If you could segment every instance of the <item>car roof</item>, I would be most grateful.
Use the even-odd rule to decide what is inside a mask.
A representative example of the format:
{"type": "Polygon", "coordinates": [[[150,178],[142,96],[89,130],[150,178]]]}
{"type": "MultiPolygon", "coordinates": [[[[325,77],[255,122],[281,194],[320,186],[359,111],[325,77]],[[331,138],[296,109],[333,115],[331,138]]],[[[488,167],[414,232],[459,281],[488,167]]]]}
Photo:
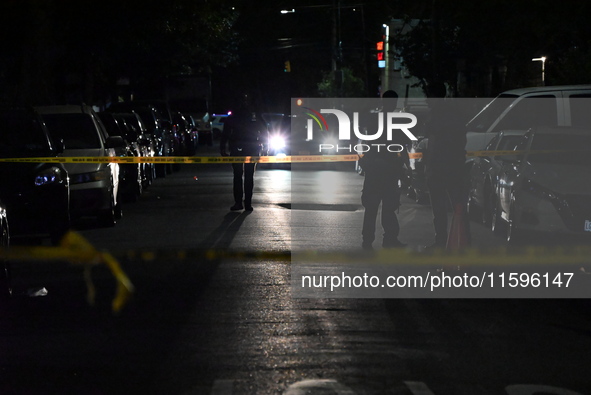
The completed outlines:
{"type": "Polygon", "coordinates": [[[506,91],[501,94],[508,94],[520,96],[531,93],[546,92],[565,91],[569,91],[584,90],[591,91],[591,85],[562,85],[558,86],[552,86],[536,87],[520,88],[506,91]]]}
{"type": "Polygon", "coordinates": [[[85,105],[53,105],[51,106],[39,106],[34,108],[38,113],[43,114],[73,114],[80,113],[91,114],[93,111],[91,106],[85,105]]]}

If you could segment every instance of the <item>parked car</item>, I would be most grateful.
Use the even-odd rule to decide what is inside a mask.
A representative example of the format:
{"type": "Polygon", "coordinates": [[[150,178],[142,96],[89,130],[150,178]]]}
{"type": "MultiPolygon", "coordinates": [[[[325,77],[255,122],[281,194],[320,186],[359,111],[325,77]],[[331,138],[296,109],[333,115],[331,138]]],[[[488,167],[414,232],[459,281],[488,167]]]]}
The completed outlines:
{"type": "MultiPolygon", "coordinates": [[[[134,112],[138,114],[142,120],[149,133],[153,138],[156,143],[155,152],[155,156],[162,157],[174,156],[174,148],[175,144],[172,132],[172,124],[152,105],[146,104],[139,102],[132,101],[130,102],[122,102],[114,103],[105,111],[119,113],[130,112],[134,112]]],[[[156,164],[156,173],[158,177],[163,177],[167,174],[172,173],[172,165],[168,164],[156,164]]]]}
{"type": "MultiPolygon", "coordinates": [[[[50,236],[53,242],[57,243],[70,226],[70,180],[65,166],[57,163],[28,163],[4,162],[0,165],[0,198],[10,213],[12,233],[15,236],[39,235],[50,236]]],[[[4,158],[33,157],[56,157],[63,152],[62,142],[50,134],[38,113],[32,109],[20,109],[0,110],[0,156],[4,158]]]]}
{"type": "Polygon", "coordinates": [[[506,159],[515,158],[507,155],[493,155],[492,151],[513,151],[521,140],[526,132],[524,131],[514,131],[509,130],[500,132],[490,141],[485,150],[491,152],[491,156],[481,156],[474,158],[474,162],[470,169],[469,184],[468,211],[471,217],[480,220],[484,225],[491,226],[496,225],[492,220],[494,208],[493,207],[497,200],[496,194],[501,170],[506,159]]]}
{"type": "Polygon", "coordinates": [[[187,116],[180,112],[175,112],[172,114],[173,124],[176,130],[176,133],[179,139],[179,155],[184,156],[191,156],[195,154],[198,141],[198,135],[196,123],[192,117],[187,116]]]}
{"type": "MultiPolygon", "coordinates": [[[[136,201],[141,195],[143,191],[142,166],[138,163],[132,163],[128,164],[119,164],[120,172],[119,171],[120,182],[120,195],[127,201],[136,201]]],[[[130,142],[129,137],[133,137],[133,134],[128,132],[128,130],[122,125],[123,121],[115,117],[113,113],[101,112],[97,114],[103,123],[109,136],[118,136],[125,140],[125,146],[115,148],[115,156],[140,157],[140,152],[135,142],[130,142]]]]}
{"type": "MultiPolygon", "coordinates": [[[[108,136],[104,126],[92,107],[84,105],[62,105],[54,106],[37,107],[51,135],[58,139],[62,139],[64,143],[64,150],[62,155],[68,157],[99,157],[116,156],[115,149],[126,146],[124,140],[119,136],[108,136]]],[[[122,214],[119,192],[119,173],[120,169],[118,163],[66,163],[65,167],[70,177],[71,201],[70,205],[72,216],[76,218],[89,216],[96,217],[101,226],[113,226],[122,214]]]]}
{"type": "Polygon", "coordinates": [[[191,98],[178,98],[170,101],[170,108],[176,112],[180,112],[185,116],[191,116],[195,121],[198,137],[198,143],[201,145],[205,145],[212,146],[213,144],[214,136],[212,130],[212,117],[207,109],[208,105],[206,100],[191,98]]]}
{"type": "MultiPolygon", "coordinates": [[[[124,135],[126,139],[132,146],[135,152],[142,157],[154,157],[156,150],[156,143],[153,137],[148,130],[140,116],[135,112],[129,113],[114,113],[115,117],[118,121],[123,130],[124,135]]],[[[150,186],[156,177],[155,167],[155,163],[140,163],[143,185],[144,189],[150,186]]]]}
{"type": "MultiPolygon", "coordinates": [[[[12,296],[11,273],[10,261],[4,258],[0,258],[0,302],[3,300],[8,299],[12,296]]],[[[7,217],[7,211],[5,206],[0,200],[0,248],[6,249],[9,248],[10,235],[7,217]]]]}
{"type": "Polygon", "coordinates": [[[496,210],[493,214],[493,220],[506,229],[507,241],[514,242],[528,232],[532,231],[563,234],[591,236],[591,129],[565,128],[541,128],[526,133],[516,149],[525,153],[509,157],[505,160],[498,179],[496,210]]]}
{"type": "Polygon", "coordinates": [[[190,135],[189,138],[192,142],[193,146],[192,153],[189,154],[194,156],[197,152],[199,144],[198,122],[194,116],[190,114],[184,114],[185,117],[188,123],[188,127],[190,131],[190,135]]]}

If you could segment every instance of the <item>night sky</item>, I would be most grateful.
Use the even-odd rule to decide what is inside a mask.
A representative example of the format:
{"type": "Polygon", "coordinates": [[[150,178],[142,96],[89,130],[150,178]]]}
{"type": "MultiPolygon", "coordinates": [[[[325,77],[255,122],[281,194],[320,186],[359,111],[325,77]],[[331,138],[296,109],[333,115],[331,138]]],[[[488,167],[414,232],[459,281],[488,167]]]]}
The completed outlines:
{"type": "MultiPolygon", "coordinates": [[[[481,80],[492,79],[492,95],[512,88],[532,85],[537,69],[531,58],[547,56],[547,84],[578,84],[591,82],[591,26],[586,18],[591,12],[591,2],[568,0],[560,2],[492,0],[478,2],[463,0],[387,1],[383,0],[271,1],[204,0],[138,1],[8,0],[2,2],[0,16],[0,101],[5,103],[50,104],[85,102],[100,106],[109,101],[136,96],[157,96],[168,79],[186,75],[208,78],[211,82],[212,92],[211,111],[227,111],[241,95],[248,94],[268,111],[284,111],[291,97],[319,95],[318,86],[337,62],[337,69],[346,69],[362,83],[361,96],[375,97],[380,82],[374,47],[381,38],[383,24],[393,18],[423,19],[423,28],[404,44],[404,60],[411,71],[424,82],[443,81],[453,85],[460,63],[473,89],[461,93],[470,97],[483,95],[481,80]],[[117,84],[123,80],[129,81],[128,87],[117,84]],[[283,15],[280,10],[296,10],[283,15]],[[283,71],[289,61],[290,72],[283,71]]],[[[402,38],[393,34],[392,41],[402,38]]]]}

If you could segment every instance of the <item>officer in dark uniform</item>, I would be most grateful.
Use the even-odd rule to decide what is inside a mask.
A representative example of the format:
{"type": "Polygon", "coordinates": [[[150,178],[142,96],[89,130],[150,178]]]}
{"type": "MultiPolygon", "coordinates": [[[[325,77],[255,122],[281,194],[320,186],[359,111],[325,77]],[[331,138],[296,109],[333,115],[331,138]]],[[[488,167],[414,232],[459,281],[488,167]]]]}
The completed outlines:
{"type": "MultiPolygon", "coordinates": [[[[257,113],[247,106],[244,106],[228,117],[225,123],[224,128],[220,141],[220,152],[222,156],[228,156],[228,148],[230,156],[261,156],[261,150],[260,136],[265,129],[265,124],[258,113],[257,113]]],[[[248,211],[253,211],[252,199],[254,184],[254,175],[256,163],[233,163],[233,183],[234,205],[229,209],[233,211],[244,209],[248,211]]]]}
{"type": "MultiPolygon", "coordinates": [[[[465,168],[466,153],[465,149],[466,141],[466,133],[465,124],[462,120],[456,107],[449,101],[444,100],[446,93],[444,84],[435,84],[429,91],[429,105],[431,114],[430,119],[426,127],[426,135],[428,143],[424,156],[426,180],[430,195],[435,235],[435,243],[429,248],[446,248],[448,236],[448,207],[450,203],[454,209],[460,204],[463,208],[467,202],[467,194],[465,168]]],[[[464,215],[465,228],[468,229],[467,217],[464,215]]]]}
{"type": "MultiPolygon", "coordinates": [[[[375,239],[376,222],[379,208],[381,203],[381,221],[384,232],[382,245],[384,248],[401,247],[406,246],[398,240],[400,228],[396,212],[400,205],[400,198],[399,181],[404,175],[403,165],[408,162],[408,154],[405,150],[400,153],[387,151],[386,146],[393,144],[400,144],[404,146],[407,142],[404,135],[393,135],[394,141],[387,141],[385,131],[380,138],[373,144],[383,144],[378,151],[377,147],[372,147],[359,161],[365,175],[361,199],[365,209],[362,232],[362,248],[366,250],[373,249],[372,244],[375,239]]],[[[383,104],[382,113],[393,112],[396,108],[398,95],[392,90],[383,93],[383,104]]],[[[370,126],[369,134],[376,131],[370,126]]]]}

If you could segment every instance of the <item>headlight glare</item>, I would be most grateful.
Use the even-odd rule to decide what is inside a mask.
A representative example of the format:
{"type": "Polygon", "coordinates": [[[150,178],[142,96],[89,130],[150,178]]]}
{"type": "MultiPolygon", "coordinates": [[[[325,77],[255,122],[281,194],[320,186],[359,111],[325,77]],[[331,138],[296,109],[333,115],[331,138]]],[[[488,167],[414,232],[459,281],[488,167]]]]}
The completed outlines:
{"type": "Polygon", "coordinates": [[[278,135],[274,135],[269,138],[269,147],[274,150],[278,150],[286,147],[285,139],[282,136],[278,135]]]}

